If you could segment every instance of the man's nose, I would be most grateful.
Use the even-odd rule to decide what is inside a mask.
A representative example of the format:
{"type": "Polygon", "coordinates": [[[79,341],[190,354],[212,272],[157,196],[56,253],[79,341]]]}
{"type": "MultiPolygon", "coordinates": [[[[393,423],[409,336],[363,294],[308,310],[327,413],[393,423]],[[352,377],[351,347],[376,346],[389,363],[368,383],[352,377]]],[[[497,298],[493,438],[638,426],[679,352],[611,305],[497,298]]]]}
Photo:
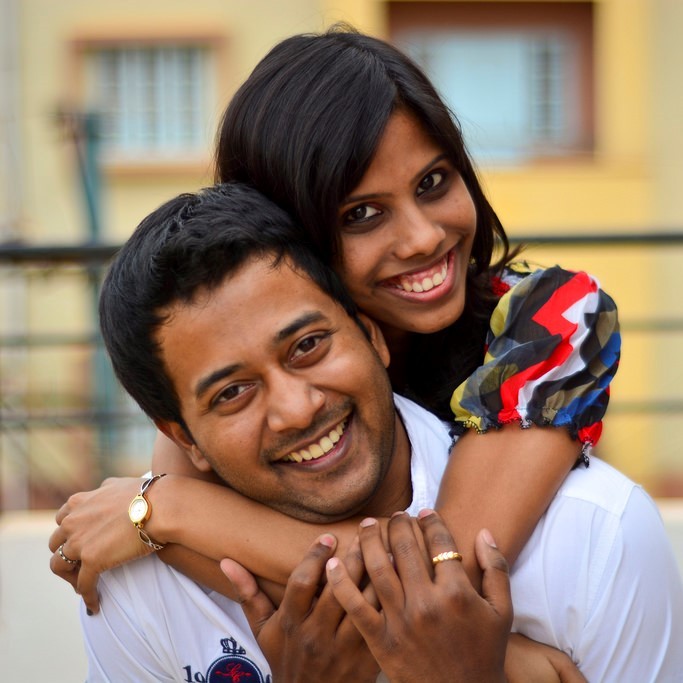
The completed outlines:
{"type": "Polygon", "coordinates": [[[283,372],[269,379],[268,413],[267,418],[269,428],[274,432],[280,432],[292,429],[304,429],[310,426],[319,410],[323,407],[325,400],[325,394],[307,379],[283,372]]]}

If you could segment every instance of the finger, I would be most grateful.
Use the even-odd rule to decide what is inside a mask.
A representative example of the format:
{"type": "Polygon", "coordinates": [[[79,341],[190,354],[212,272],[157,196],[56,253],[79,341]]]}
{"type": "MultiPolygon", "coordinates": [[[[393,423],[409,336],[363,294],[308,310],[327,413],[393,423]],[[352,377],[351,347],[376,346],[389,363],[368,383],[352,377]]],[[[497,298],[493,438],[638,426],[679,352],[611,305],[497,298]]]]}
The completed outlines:
{"type": "MultiPolygon", "coordinates": [[[[432,579],[431,567],[419,542],[413,518],[405,513],[395,513],[390,520],[388,530],[389,544],[397,572],[403,586],[403,591],[408,592],[410,584],[416,582],[423,583],[432,579]]],[[[418,535],[422,535],[418,529],[418,535]]]]}
{"type": "MultiPolygon", "coordinates": [[[[315,609],[319,628],[325,626],[332,634],[339,627],[346,614],[344,609],[336,598],[329,584],[326,583],[318,599],[315,609]]],[[[348,575],[355,585],[359,586],[365,572],[359,540],[357,536],[352,542],[344,558],[344,564],[348,575]]],[[[352,627],[353,632],[358,632],[352,627]]]]}
{"type": "Polygon", "coordinates": [[[61,525],[65,517],[69,514],[70,510],[69,501],[67,500],[60,508],[57,512],[55,516],[55,520],[58,525],[61,525]]]}
{"type": "Polygon", "coordinates": [[[81,565],[77,577],[76,592],[80,594],[86,606],[89,615],[97,614],[100,608],[99,597],[97,590],[97,585],[99,577],[98,573],[92,571],[85,566],[81,565]]]}
{"type": "Polygon", "coordinates": [[[71,585],[77,593],[78,565],[72,565],[64,562],[60,556],[56,553],[51,556],[49,564],[51,571],[56,575],[71,585]]]}
{"type": "Polygon", "coordinates": [[[339,558],[333,557],[327,562],[326,571],[328,583],[335,597],[344,610],[350,621],[364,639],[369,642],[379,637],[384,618],[373,605],[368,602],[348,573],[346,566],[339,558]]]}
{"type": "Polygon", "coordinates": [[[51,533],[48,543],[51,552],[56,553],[59,546],[66,542],[66,537],[64,531],[60,525],[51,533]]]}
{"type": "Polygon", "coordinates": [[[374,519],[368,518],[361,521],[359,535],[364,564],[369,578],[375,590],[378,599],[383,609],[391,610],[402,609],[404,605],[404,594],[402,585],[394,567],[395,557],[390,556],[386,549],[382,540],[380,527],[374,519]]]}
{"type": "MultiPolygon", "coordinates": [[[[424,535],[427,552],[434,559],[443,553],[457,553],[456,542],[439,515],[434,510],[422,510],[418,515],[418,522],[424,535]]],[[[432,558],[435,580],[438,581],[440,576],[445,581],[451,581],[458,576],[465,577],[464,571],[462,567],[461,558],[459,554],[454,558],[446,559],[435,563],[432,558]]]]}
{"type": "Polygon", "coordinates": [[[301,623],[310,612],[324,579],[326,562],[332,555],[336,547],[336,538],[330,534],[322,534],[311,546],[301,562],[290,575],[281,605],[281,613],[297,623],[301,623]]]}
{"type": "Polygon", "coordinates": [[[220,562],[220,568],[233,585],[238,600],[252,631],[257,638],[264,625],[275,611],[275,607],[266,594],[261,591],[253,575],[241,565],[227,557],[220,562]]]}
{"type": "Polygon", "coordinates": [[[492,606],[496,612],[505,618],[511,626],[513,613],[510,589],[509,570],[507,562],[502,554],[498,549],[492,536],[488,530],[484,529],[479,532],[475,541],[475,550],[478,562],[482,570],[482,595],[492,606]]]}

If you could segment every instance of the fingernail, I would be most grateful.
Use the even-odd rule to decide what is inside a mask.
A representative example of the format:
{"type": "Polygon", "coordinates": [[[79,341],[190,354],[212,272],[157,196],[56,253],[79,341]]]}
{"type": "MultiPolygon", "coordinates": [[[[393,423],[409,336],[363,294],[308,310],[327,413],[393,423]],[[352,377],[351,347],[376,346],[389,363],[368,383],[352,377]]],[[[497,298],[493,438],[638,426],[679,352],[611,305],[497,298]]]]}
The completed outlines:
{"type": "Polygon", "coordinates": [[[86,614],[89,616],[93,616],[93,614],[94,614],[92,610],[88,608],[86,608],[86,614]]]}
{"type": "Polygon", "coordinates": [[[336,543],[335,537],[329,534],[324,534],[319,537],[318,541],[320,544],[329,548],[333,548],[336,543]]]}
{"type": "Polygon", "coordinates": [[[396,511],[390,516],[395,517],[404,515],[407,513],[404,511],[396,511]]]}
{"type": "Polygon", "coordinates": [[[486,543],[490,546],[494,548],[498,548],[493,537],[491,533],[488,529],[483,529],[482,531],[482,535],[486,543]]]}
{"type": "Polygon", "coordinates": [[[418,518],[422,519],[423,518],[431,515],[434,514],[434,510],[425,508],[425,509],[420,510],[418,513],[418,518]]]}
{"type": "Polygon", "coordinates": [[[335,557],[331,558],[327,561],[326,566],[328,571],[335,571],[339,566],[340,562],[339,558],[335,557]]]}
{"type": "Polygon", "coordinates": [[[360,522],[360,526],[363,527],[369,527],[374,525],[377,523],[376,519],[372,518],[365,518],[360,522]]]}

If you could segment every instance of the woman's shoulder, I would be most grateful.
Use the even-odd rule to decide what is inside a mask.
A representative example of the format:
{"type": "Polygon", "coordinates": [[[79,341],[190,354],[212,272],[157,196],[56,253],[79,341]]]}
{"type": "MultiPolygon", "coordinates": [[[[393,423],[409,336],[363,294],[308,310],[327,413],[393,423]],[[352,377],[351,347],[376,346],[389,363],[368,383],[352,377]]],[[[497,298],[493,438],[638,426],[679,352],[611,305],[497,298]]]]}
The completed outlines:
{"type": "Polygon", "coordinates": [[[493,276],[491,281],[493,290],[499,299],[507,294],[511,297],[524,296],[534,296],[538,297],[549,296],[563,286],[567,286],[573,289],[578,293],[602,292],[599,281],[592,275],[584,271],[575,271],[566,269],[558,265],[544,266],[526,261],[515,261],[505,265],[501,271],[493,276]]]}

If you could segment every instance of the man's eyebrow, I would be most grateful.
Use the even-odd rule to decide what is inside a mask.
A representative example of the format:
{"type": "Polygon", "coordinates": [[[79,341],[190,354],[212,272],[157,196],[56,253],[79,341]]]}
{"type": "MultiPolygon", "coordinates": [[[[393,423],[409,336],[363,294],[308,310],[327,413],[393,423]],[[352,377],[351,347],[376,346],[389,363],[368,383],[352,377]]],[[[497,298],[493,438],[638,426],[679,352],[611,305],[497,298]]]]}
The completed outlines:
{"type": "Polygon", "coordinates": [[[274,338],[274,343],[279,343],[296,334],[299,330],[311,324],[327,320],[326,316],[320,311],[310,311],[301,315],[277,333],[274,338]]]}
{"type": "Polygon", "coordinates": [[[243,365],[239,363],[235,363],[219,369],[198,381],[195,390],[195,398],[200,399],[205,392],[209,390],[212,385],[217,382],[228,377],[241,369],[243,365]]]}
{"type": "MultiPolygon", "coordinates": [[[[275,344],[281,343],[298,332],[302,329],[311,324],[327,320],[326,316],[320,311],[311,311],[301,315],[276,333],[273,340],[275,344]]],[[[216,370],[198,381],[195,390],[195,398],[200,399],[204,393],[208,391],[213,384],[230,376],[244,367],[242,363],[235,363],[216,370]]]]}

